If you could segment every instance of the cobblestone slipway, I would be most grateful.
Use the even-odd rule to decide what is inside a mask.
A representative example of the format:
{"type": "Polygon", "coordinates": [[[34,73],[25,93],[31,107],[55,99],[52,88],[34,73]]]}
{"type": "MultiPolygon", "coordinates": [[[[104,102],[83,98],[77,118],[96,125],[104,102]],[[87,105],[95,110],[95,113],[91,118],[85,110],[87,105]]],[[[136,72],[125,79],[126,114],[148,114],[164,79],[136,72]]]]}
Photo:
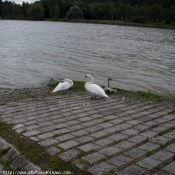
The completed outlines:
{"type": "Polygon", "coordinates": [[[163,103],[159,104],[144,100],[141,101],[121,98],[118,94],[112,95],[109,101],[99,98],[92,100],[90,96],[87,92],[72,92],[70,96],[62,95],[58,93],[51,94],[49,88],[37,88],[33,89],[25,89],[17,91],[0,92],[1,103],[0,108],[0,120],[14,125],[13,129],[18,133],[34,141],[45,148],[50,155],[56,155],[65,161],[72,161],[74,165],[81,169],[84,169],[93,175],[139,175],[143,174],[147,175],[151,174],[158,175],[175,175],[175,108],[172,103],[167,104],[163,103]]]}

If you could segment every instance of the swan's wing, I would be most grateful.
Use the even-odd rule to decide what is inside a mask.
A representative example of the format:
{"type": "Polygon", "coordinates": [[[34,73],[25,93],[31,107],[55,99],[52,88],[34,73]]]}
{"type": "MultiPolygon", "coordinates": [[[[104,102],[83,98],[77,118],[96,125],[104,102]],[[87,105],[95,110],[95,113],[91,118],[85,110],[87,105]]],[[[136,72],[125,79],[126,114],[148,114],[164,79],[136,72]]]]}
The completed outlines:
{"type": "Polygon", "coordinates": [[[60,82],[57,86],[52,92],[60,91],[69,89],[72,85],[71,83],[67,82],[60,82]]]}
{"type": "Polygon", "coordinates": [[[108,97],[104,91],[99,85],[95,84],[89,84],[85,86],[87,91],[94,95],[106,97],[108,97]]]}

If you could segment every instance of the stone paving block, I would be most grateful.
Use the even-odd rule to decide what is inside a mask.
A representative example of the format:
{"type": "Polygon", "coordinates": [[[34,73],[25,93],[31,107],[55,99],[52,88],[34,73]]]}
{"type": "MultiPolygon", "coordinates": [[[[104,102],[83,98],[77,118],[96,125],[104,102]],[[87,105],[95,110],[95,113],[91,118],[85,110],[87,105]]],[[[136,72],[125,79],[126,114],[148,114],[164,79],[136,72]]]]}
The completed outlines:
{"type": "Polygon", "coordinates": [[[95,119],[99,118],[102,118],[104,116],[100,114],[94,114],[90,116],[92,117],[90,118],[95,118],[93,119],[97,118],[95,119]]]}
{"type": "Polygon", "coordinates": [[[112,120],[109,122],[114,124],[116,124],[114,125],[120,124],[124,122],[124,120],[120,119],[114,119],[116,120],[112,120]]]}
{"type": "Polygon", "coordinates": [[[163,170],[164,170],[170,173],[173,173],[173,175],[175,174],[175,161],[172,162],[164,167],[163,170]]]}
{"type": "Polygon", "coordinates": [[[83,130],[78,130],[80,131],[73,132],[70,134],[77,136],[78,137],[89,134],[87,131],[83,130]]]}
{"type": "Polygon", "coordinates": [[[169,123],[162,124],[162,126],[167,128],[168,129],[172,127],[174,127],[174,123],[171,122],[169,123]]]}
{"type": "Polygon", "coordinates": [[[71,148],[78,145],[79,143],[75,141],[71,140],[72,141],[68,141],[60,144],[58,146],[66,150],[67,149],[71,148]]]}
{"type": "Polygon", "coordinates": [[[70,132],[70,130],[66,128],[61,129],[55,130],[52,132],[55,134],[64,134],[70,132]]]}
{"type": "Polygon", "coordinates": [[[131,149],[131,148],[136,144],[128,141],[124,141],[122,142],[121,142],[115,145],[117,147],[123,150],[131,149]]]}
{"type": "Polygon", "coordinates": [[[59,155],[60,158],[65,161],[71,161],[69,160],[73,159],[78,156],[80,152],[79,151],[75,149],[70,149],[72,150],[69,150],[59,155]]]}
{"type": "Polygon", "coordinates": [[[134,159],[138,159],[142,157],[146,156],[146,154],[147,152],[138,148],[133,148],[135,149],[131,149],[131,150],[124,153],[124,155],[128,156],[134,159]]]}
{"type": "Polygon", "coordinates": [[[103,131],[109,133],[114,133],[118,131],[120,131],[120,129],[115,126],[112,126],[112,127],[104,129],[103,131]]]}
{"type": "Polygon", "coordinates": [[[159,133],[167,130],[167,128],[162,126],[157,126],[159,127],[152,128],[151,131],[158,132],[159,133]]]}
{"type": "Polygon", "coordinates": [[[151,128],[150,127],[149,125],[142,125],[140,124],[132,128],[134,129],[140,131],[138,132],[143,132],[151,128]]]}
{"type": "Polygon", "coordinates": [[[149,122],[144,122],[144,125],[148,125],[152,127],[156,125],[157,123],[154,121],[147,121],[149,122]]]}
{"type": "Polygon", "coordinates": [[[24,119],[20,119],[16,120],[13,120],[10,122],[14,124],[19,123],[24,123],[28,120],[24,119]]]}
{"type": "Polygon", "coordinates": [[[38,135],[36,136],[40,139],[46,139],[51,137],[55,134],[53,132],[49,132],[47,133],[46,133],[38,135]]]}
{"type": "Polygon", "coordinates": [[[91,154],[89,154],[83,157],[82,158],[82,159],[87,161],[91,164],[97,162],[102,159],[106,157],[105,156],[97,152],[91,154]]]}
{"type": "Polygon", "coordinates": [[[21,154],[16,150],[18,149],[14,148],[11,148],[3,157],[4,161],[5,160],[13,159],[19,155],[21,154]]]}
{"type": "Polygon", "coordinates": [[[164,149],[167,150],[167,151],[175,153],[175,144],[171,144],[164,149]]]}
{"type": "Polygon", "coordinates": [[[54,127],[50,126],[47,127],[43,126],[45,127],[40,127],[36,129],[38,131],[42,133],[49,132],[49,131],[53,131],[54,129],[54,127]]]}
{"type": "Polygon", "coordinates": [[[56,129],[60,129],[64,128],[68,126],[66,123],[58,123],[60,124],[55,124],[54,127],[56,129]]]}
{"type": "Polygon", "coordinates": [[[79,124],[80,125],[74,125],[69,127],[70,130],[74,131],[84,128],[84,126],[79,124]]]}
{"type": "Polygon", "coordinates": [[[164,118],[161,118],[154,120],[155,122],[160,124],[165,123],[169,120],[166,119],[164,118]]]}
{"type": "Polygon", "coordinates": [[[33,136],[39,134],[40,134],[40,132],[36,130],[32,130],[34,131],[29,131],[22,134],[27,137],[33,136]]]}
{"type": "Polygon", "coordinates": [[[105,117],[103,117],[107,120],[112,120],[117,118],[118,117],[114,115],[110,115],[105,117]]]}
{"type": "Polygon", "coordinates": [[[137,125],[143,122],[139,120],[130,120],[132,121],[128,121],[127,123],[133,125],[137,125]]]}
{"type": "Polygon", "coordinates": [[[115,134],[111,136],[107,137],[108,138],[115,141],[120,141],[124,140],[128,138],[129,137],[123,134],[118,133],[116,134],[115,134]]]}
{"type": "Polygon", "coordinates": [[[13,169],[17,170],[22,168],[22,167],[28,163],[26,158],[24,156],[20,155],[18,156],[12,160],[11,165],[10,165],[12,169],[13,169]]]}
{"type": "Polygon", "coordinates": [[[36,120],[40,123],[42,123],[43,121],[43,123],[48,121],[49,120],[51,119],[48,117],[47,118],[43,117],[41,118],[37,118],[36,120]]]}
{"type": "Polygon", "coordinates": [[[62,142],[63,141],[69,140],[75,137],[75,136],[72,135],[68,133],[69,134],[66,134],[62,136],[55,137],[55,139],[62,142]]]}
{"type": "Polygon", "coordinates": [[[108,128],[114,125],[111,123],[106,122],[104,123],[99,124],[96,126],[103,128],[108,128]]]}
{"type": "Polygon", "coordinates": [[[101,139],[97,141],[93,142],[93,143],[98,145],[102,147],[103,146],[105,146],[111,144],[113,141],[109,139],[105,138],[103,139],[101,139]]]}
{"type": "Polygon", "coordinates": [[[117,175],[140,175],[145,173],[146,171],[146,170],[142,168],[135,165],[130,165],[132,166],[129,166],[123,170],[122,170],[118,172],[117,171],[117,175]]]}
{"type": "Polygon", "coordinates": [[[119,130],[124,130],[128,129],[132,127],[132,125],[124,123],[117,126],[117,127],[121,129],[119,130]]]}
{"type": "Polygon", "coordinates": [[[60,152],[60,150],[58,148],[54,147],[49,147],[51,148],[47,149],[47,153],[51,156],[52,156],[60,152]]]}
{"type": "Polygon", "coordinates": [[[131,136],[135,135],[139,132],[133,129],[130,129],[126,130],[120,133],[123,134],[130,136],[131,136]]]}
{"type": "Polygon", "coordinates": [[[46,122],[38,123],[39,126],[48,126],[53,125],[53,122],[49,121],[44,121],[46,122]]]}
{"type": "Polygon", "coordinates": [[[16,129],[26,126],[23,124],[19,124],[15,125],[12,129],[16,129]]]}
{"type": "Polygon", "coordinates": [[[64,118],[58,118],[53,120],[52,121],[52,122],[59,125],[60,124],[64,124],[65,126],[64,122],[66,122],[66,119],[64,118]]]}
{"type": "Polygon", "coordinates": [[[88,169],[88,172],[92,173],[92,175],[105,175],[110,173],[108,172],[115,170],[115,166],[111,165],[106,162],[101,162],[101,163],[94,166],[88,169]]]}
{"type": "Polygon", "coordinates": [[[58,143],[58,140],[54,139],[47,139],[45,140],[37,143],[40,145],[45,147],[50,146],[54,144],[58,143]]]}
{"type": "Polygon", "coordinates": [[[158,166],[161,165],[161,161],[154,159],[150,157],[148,157],[144,159],[137,162],[137,166],[138,165],[142,167],[147,169],[152,170],[158,166]]]}
{"type": "Polygon", "coordinates": [[[101,127],[93,126],[83,129],[88,132],[93,133],[97,131],[101,130],[101,127]]]}
{"type": "Polygon", "coordinates": [[[138,147],[139,148],[146,151],[154,151],[159,149],[160,147],[160,145],[150,142],[148,142],[138,147]]]}
{"type": "Polygon", "coordinates": [[[29,125],[33,125],[39,122],[36,120],[30,120],[32,121],[28,121],[24,123],[28,126],[29,125]]]}
{"type": "Polygon", "coordinates": [[[163,170],[161,170],[159,171],[152,175],[175,175],[173,173],[167,172],[163,170]]]}
{"type": "Polygon", "coordinates": [[[147,131],[140,134],[140,135],[144,136],[148,138],[151,138],[156,136],[157,134],[158,136],[158,133],[153,131],[147,131]]]}
{"type": "Polygon", "coordinates": [[[30,131],[34,130],[35,129],[41,127],[38,125],[31,125],[27,127],[25,127],[25,130],[30,131]]]}
{"type": "Polygon", "coordinates": [[[100,153],[106,156],[111,156],[115,154],[120,152],[121,150],[122,149],[112,146],[107,148],[106,148],[99,151],[99,153],[100,153]]]}
{"type": "Polygon", "coordinates": [[[93,119],[90,117],[86,117],[88,116],[77,119],[82,122],[89,121],[93,119]]]}
{"type": "Polygon", "coordinates": [[[86,144],[82,146],[78,147],[80,149],[85,152],[91,151],[96,149],[100,147],[100,146],[97,145],[92,143],[87,143],[89,144],[86,144]]]}
{"type": "Polygon", "coordinates": [[[129,139],[127,140],[134,143],[139,144],[147,140],[147,138],[145,136],[137,135],[133,137],[132,137],[129,139]]]}
{"type": "Polygon", "coordinates": [[[151,158],[156,159],[162,162],[168,161],[169,160],[173,158],[174,154],[164,150],[161,150],[157,152],[150,156],[151,158]]]}
{"type": "Polygon", "coordinates": [[[175,139],[175,131],[174,131],[167,133],[162,136],[170,138],[172,139],[175,139]]]}
{"type": "Polygon", "coordinates": [[[152,140],[152,142],[162,145],[166,144],[167,142],[171,141],[171,139],[167,137],[161,136],[158,137],[152,140]]]}
{"type": "Polygon", "coordinates": [[[91,136],[95,138],[99,138],[104,136],[108,134],[109,133],[107,133],[103,131],[97,131],[99,132],[92,133],[91,136]]]}
{"type": "Polygon", "coordinates": [[[175,117],[174,114],[170,115],[167,115],[162,118],[168,120],[170,121],[175,119],[173,118],[175,117]]]}
{"type": "Polygon", "coordinates": [[[77,138],[76,139],[77,142],[82,143],[88,142],[94,140],[94,138],[88,135],[89,136],[84,136],[77,138]]]}
{"type": "Polygon", "coordinates": [[[80,121],[76,120],[73,120],[66,122],[66,125],[72,126],[70,125],[76,125],[80,123],[80,121]]]}
{"type": "Polygon", "coordinates": [[[5,140],[0,137],[0,149],[4,150],[12,147],[12,145],[11,145],[5,141],[5,140]]]}
{"type": "Polygon", "coordinates": [[[107,161],[114,165],[118,167],[119,168],[120,168],[127,165],[129,163],[134,159],[131,158],[123,155],[120,155],[118,156],[113,157],[107,161]]]}

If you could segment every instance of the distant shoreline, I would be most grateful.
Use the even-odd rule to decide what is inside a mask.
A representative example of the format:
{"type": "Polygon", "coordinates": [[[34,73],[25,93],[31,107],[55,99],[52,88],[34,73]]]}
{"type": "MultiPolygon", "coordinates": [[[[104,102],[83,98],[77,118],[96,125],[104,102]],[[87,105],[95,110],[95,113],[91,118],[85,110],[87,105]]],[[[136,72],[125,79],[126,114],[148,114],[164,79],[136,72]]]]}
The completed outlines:
{"type": "MultiPolygon", "coordinates": [[[[116,25],[126,26],[141,27],[153,28],[168,29],[175,30],[175,24],[170,24],[154,23],[139,23],[129,22],[114,20],[83,20],[85,19],[81,20],[75,20],[77,19],[66,21],[68,20],[62,19],[60,19],[57,21],[54,22],[67,22],[82,23],[86,23],[99,24],[116,25]]],[[[46,17],[45,21],[54,21],[53,19],[47,18],[46,17]]]]}

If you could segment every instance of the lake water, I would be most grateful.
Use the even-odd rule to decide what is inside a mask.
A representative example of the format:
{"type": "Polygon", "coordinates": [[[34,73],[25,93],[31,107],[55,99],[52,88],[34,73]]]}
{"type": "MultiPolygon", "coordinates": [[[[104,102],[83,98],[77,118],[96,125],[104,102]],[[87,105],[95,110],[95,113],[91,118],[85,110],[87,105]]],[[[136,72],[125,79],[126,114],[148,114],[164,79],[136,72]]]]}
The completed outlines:
{"type": "Polygon", "coordinates": [[[33,21],[0,20],[0,89],[38,86],[42,83],[47,81],[52,78],[55,79],[62,79],[67,78],[75,80],[84,81],[84,76],[88,73],[92,74],[97,84],[103,85],[107,85],[107,78],[110,77],[113,79],[111,86],[134,91],[139,90],[147,91],[151,90],[159,93],[168,94],[166,93],[175,94],[175,30],[169,30],[149,28],[130,27],[124,26],[92,24],[70,23],[59,22],[33,21]]]}

